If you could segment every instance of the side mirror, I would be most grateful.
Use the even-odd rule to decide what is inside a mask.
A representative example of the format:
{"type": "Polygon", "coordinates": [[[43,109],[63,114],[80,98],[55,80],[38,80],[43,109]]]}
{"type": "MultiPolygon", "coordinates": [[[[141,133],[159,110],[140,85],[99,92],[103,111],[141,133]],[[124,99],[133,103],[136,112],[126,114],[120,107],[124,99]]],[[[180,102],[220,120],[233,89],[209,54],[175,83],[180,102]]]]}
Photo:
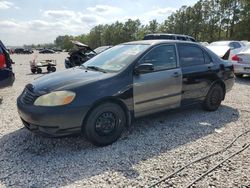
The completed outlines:
{"type": "Polygon", "coordinates": [[[146,73],[154,71],[154,65],[150,63],[144,63],[142,64],[141,64],[135,67],[134,72],[136,74],[146,73]]]}

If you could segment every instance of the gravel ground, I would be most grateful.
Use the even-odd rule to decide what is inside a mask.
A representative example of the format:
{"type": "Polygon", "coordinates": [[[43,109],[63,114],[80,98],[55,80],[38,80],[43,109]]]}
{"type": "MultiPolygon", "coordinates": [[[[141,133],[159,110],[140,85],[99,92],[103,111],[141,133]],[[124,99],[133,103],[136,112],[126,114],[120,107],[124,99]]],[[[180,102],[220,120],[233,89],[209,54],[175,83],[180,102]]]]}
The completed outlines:
{"type": "MultiPolygon", "coordinates": [[[[0,107],[0,187],[147,187],[165,175],[169,174],[193,160],[220,149],[228,145],[234,138],[250,128],[250,103],[249,99],[250,87],[250,78],[244,78],[237,81],[232,91],[228,93],[225,100],[217,112],[205,112],[199,106],[152,115],[136,120],[133,124],[132,131],[124,133],[121,139],[109,146],[101,148],[94,147],[81,137],[51,138],[46,138],[32,134],[24,128],[18,116],[16,106],[16,99],[26,84],[41,75],[31,75],[29,68],[29,61],[33,59],[34,55],[13,55],[12,57],[15,62],[14,69],[17,77],[13,87],[0,90],[3,101],[0,107]]],[[[225,188],[234,187],[250,188],[250,147],[238,155],[232,158],[204,178],[197,182],[193,187],[221,187],[225,188]]],[[[250,142],[250,132],[237,140],[227,151],[192,165],[168,180],[158,185],[160,187],[185,187],[203,173],[216,165],[224,159],[240,149],[246,144],[250,142]]],[[[64,69],[63,61],[67,54],[60,54],[50,55],[57,60],[59,70],[64,69]]],[[[43,59],[47,55],[40,55],[37,57],[43,59]]]]}

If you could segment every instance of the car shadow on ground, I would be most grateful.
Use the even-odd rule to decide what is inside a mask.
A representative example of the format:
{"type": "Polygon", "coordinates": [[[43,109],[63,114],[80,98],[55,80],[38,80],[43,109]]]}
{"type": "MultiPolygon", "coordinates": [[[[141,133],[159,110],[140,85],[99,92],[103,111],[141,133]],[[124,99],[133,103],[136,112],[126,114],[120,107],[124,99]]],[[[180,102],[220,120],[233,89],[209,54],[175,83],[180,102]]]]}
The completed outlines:
{"type": "Polygon", "coordinates": [[[31,133],[23,128],[8,134],[0,138],[0,184],[7,186],[43,187],[47,187],[56,186],[54,187],[69,185],[77,181],[86,180],[94,176],[102,174],[108,171],[118,172],[126,178],[131,179],[137,178],[140,174],[132,167],[141,162],[169,151],[180,146],[194,141],[207,135],[214,133],[216,129],[222,128],[228,123],[237,121],[239,117],[238,110],[228,106],[223,105],[215,112],[205,112],[199,107],[164,112],[135,120],[131,133],[125,133],[122,138],[112,145],[100,148],[93,146],[83,138],[79,137],[71,137],[52,139],[54,138],[45,138],[31,133]]]}

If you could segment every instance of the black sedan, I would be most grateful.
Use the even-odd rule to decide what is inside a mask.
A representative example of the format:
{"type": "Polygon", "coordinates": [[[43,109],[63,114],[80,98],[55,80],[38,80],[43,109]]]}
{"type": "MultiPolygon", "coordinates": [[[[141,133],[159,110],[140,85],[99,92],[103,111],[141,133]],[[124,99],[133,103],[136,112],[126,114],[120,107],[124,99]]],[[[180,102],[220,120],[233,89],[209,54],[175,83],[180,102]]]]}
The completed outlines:
{"type": "Polygon", "coordinates": [[[17,100],[18,112],[25,126],[31,131],[51,136],[62,136],[78,132],[82,132],[89,141],[96,145],[107,145],[112,143],[118,139],[126,126],[129,126],[133,118],[135,118],[162,111],[196,103],[201,103],[204,109],[209,111],[213,111],[218,109],[227,92],[232,88],[234,81],[233,66],[221,59],[207,48],[195,43],[182,41],[154,40],[138,41],[118,45],[94,57],[78,68],[65,70],[65,71],[44,76],[27,85],[22,93],[17,100]]]}
{"type": "Polygon", "coordinates": [[[56,52],[54,50],[48,49],[42,49],[44,50],[40,50],[39,53],[42,54],[54,54],[56,52]]]}

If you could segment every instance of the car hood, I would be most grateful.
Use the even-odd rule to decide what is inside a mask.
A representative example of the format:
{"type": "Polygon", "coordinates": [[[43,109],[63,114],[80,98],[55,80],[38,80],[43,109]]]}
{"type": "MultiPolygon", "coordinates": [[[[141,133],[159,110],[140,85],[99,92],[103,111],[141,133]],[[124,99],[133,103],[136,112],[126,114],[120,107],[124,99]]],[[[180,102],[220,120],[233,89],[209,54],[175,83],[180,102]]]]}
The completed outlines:
{"type": "Polygon", "coordinates": [[[113,75],[114,74],[109,73],[105,73],[94,71],[88,70],[81,68],[77,67],[79,68],[74,68],[68,69],[64,71],[49,74],[38,78],[32,82],[32,88],[35,93],[42,94],[48,93],[52,91],[61,90],[69,90],[86,85],[90,83],[98,81],[109,77],[113,75]]]}
{"type": "Polygon", "coordinates": [[[226,46],[215,46],[209,45],[211,46],[205,46],[212,51],[217,55],[220,57],[222,57],[226,54],[229,49],[230,51],[230,47],[226,46]]]}

